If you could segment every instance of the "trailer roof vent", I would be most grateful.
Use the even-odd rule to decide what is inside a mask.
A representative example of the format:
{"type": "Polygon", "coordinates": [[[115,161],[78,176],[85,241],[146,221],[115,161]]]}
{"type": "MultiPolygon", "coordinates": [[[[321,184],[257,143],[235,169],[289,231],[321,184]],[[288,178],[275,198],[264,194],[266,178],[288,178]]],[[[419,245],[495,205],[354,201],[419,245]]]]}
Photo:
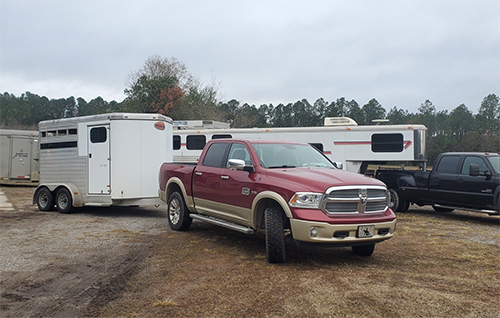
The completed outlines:
{"type": "Polygon", "coordinates": [[[358,125],[356,121],[348,117],[326,117],[324,120],[324,126],[356,126],[358,125]]]}

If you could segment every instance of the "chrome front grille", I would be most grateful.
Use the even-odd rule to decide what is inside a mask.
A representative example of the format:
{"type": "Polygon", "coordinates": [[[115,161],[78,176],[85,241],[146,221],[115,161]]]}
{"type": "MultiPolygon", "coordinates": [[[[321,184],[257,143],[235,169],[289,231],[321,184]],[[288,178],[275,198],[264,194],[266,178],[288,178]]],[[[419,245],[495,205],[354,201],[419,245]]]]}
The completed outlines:
{"type": "Polygon", "coordinates": [[[365,213],[371,213],[382,212],[387,209],[387,191],[385,187],[377,186],[369,186],[365,187],[353,186],[342,186],[338,187],[332,187],[327,190],[325,198],[322,205],[322,210],[328,214],[342,214],[365,213]]]}

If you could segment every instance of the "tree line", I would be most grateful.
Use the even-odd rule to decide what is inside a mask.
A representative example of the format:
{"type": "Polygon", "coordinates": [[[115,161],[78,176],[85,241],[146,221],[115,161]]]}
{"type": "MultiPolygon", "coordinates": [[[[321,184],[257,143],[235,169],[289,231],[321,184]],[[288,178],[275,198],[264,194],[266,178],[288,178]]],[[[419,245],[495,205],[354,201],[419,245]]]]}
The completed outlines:
{"type": "Polygon", "coordinates": [[[500,98],[494,94],[489,94],[482,100],[477,114],[473,114],[463,103],[451,111],[438,111],[430,100],[425,100],[420,106],[417,113],[411,113],[395,106],[388,111],[374,98],[362,106],[354,100],[347,100],[343,97],[329,102],[320,97],[312,104],[306,99],[286,104],[265,104],[258,106],[242,103],[235,99],[225,102],[219,101],[217,84],[206,85],[187,72],[186,66],[174,58],[169,59],[153,56],[146,60],[142,69],[129,75],[127,79],[126,98],[121,102],[113,101],[109,102],[100,97],[87,101],[80,97],[76,99],[72,96],[67,98],[52,99],[29,92],[16,96],[7,92],[0,96],[0,127],[4,128],[37,130],[38,122],[44,120],[116,112],[161,113],[177,120],[186,120],[199,119],[229,122],[233,128],[257,127],[295,127],[322,126],[325,117],[350,117],[361,125],[370,125],[374,119],[387,119],[389,124],[424,124],[428,127],[427,146],[428,158],[431,164],[438,153],[446,151],[485,151],[500,152],[500,98]]]}

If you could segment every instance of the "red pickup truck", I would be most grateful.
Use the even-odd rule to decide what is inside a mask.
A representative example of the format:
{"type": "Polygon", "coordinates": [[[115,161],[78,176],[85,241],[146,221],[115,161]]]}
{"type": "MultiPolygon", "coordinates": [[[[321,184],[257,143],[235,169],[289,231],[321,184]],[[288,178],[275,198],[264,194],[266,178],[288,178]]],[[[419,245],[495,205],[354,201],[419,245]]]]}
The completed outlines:
{"type": "Polygon", "coordinates": [[[159,196],[167,205],[168,223],[173,230],[188,230],[193,218],[212,223],[248,234],[261,230],[265,231],[267,260],[272,263],[285,262],[285,239],[288,235],[300,246],[308,245],[325,246],[352,246],[353,254],[369,256],[373,253],[375,244],[393,237],[396,224],[396,215],[388,206],[387,188],[381,181],[341,170],[314,147],[308,144],[279,141],[216,139],[207,143],[196,165],[190,164],[164,163],[161,167],[159,175],[159,196]]]}

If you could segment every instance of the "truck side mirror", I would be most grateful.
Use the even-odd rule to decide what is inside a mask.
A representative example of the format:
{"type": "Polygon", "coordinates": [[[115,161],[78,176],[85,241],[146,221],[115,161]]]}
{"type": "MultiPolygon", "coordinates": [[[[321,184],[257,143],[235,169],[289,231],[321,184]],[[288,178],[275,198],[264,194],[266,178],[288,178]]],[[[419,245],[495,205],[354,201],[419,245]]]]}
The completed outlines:
{"type": "Polygon", "coordinates": [[[246,171],[251,173],[255,172],[254,167],[250,165],[246,165],[245,161],[244,160],[236,159],[229,159],[228,164],[228,168],[232,170],[241,171],[246,171]]]}
{"type": "Polygon", "coordinates": [[[479,174],[479,165],[475,164],[470,164],[469,169],[469,175],[472,176],[478,176],[479,174]]]}
{"type": "Polygon", "coordinates": [[[342,170],[343,169],[343,165],[342,162],[335,161],[334,163],[333,161],[334,166],[338,169],[342,170]]]}

